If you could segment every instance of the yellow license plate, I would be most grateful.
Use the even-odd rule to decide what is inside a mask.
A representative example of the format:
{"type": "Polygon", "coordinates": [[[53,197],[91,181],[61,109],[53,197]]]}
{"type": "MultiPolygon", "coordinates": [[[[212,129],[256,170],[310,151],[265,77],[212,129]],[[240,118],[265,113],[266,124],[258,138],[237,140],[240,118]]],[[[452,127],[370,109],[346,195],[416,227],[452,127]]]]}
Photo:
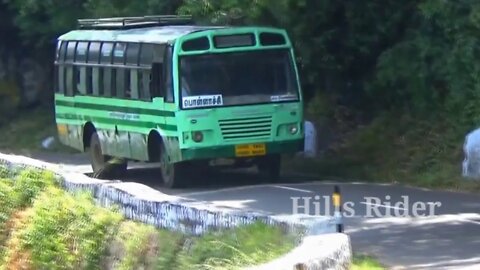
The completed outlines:
{"type": "Polygon", "coordinates": [[[245,145],[237,145],[235,148],[235,153],[237,157],[242,157],[261,156],[266,155],[266,145],[264,144],[249,144],[245,145]]]}

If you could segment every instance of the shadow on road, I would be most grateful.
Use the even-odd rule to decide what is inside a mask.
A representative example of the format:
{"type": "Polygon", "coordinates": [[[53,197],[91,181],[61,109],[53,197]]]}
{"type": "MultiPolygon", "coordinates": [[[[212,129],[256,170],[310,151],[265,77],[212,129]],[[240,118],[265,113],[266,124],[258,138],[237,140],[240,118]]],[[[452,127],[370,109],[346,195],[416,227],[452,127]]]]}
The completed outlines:
{"type": "Polygon", "coordinates": [[[127,174],[119,180],[126,182],[133,182],[140,183],[159,190],[168,194],[172,194],[187,190],[192,191],[210,190],[240,187],[255,185],[274,184],[303,183],[305,182],[318,181],[318,178],[301,176],[301,177],[288,174],[284,174],[280,180],[280,181],[274,183],[257,173],[256,170],[226,170],[214,169],[200,173],[189,180],[189,183],[186,189],[178,190],[170,190],[163,187],[160,168],[149,168],[136,167],[128,170],[127,174]]]}

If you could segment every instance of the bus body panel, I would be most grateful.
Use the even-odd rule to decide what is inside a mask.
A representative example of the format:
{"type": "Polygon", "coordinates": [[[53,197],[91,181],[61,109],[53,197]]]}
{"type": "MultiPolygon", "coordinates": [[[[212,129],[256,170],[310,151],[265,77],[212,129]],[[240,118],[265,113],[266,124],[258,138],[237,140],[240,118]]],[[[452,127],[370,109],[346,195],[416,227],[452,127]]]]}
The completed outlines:
{"type": "MultiPolygon", "coordinates": [[[[234,28],[210,29],[191,33],[185,33],[170,42],[173,47],[172,62],[163,63],[171,65],[174,102],[165,102],[164,97],[155,97],[149,100],[141,100],[83,95],[75,94],[71,96],[60,93],[55,94],[56,117],[59,139],[65,144],[81,151],[85,151],[84,134],[87,126],[92,125],[100,137],[103,154],[139,161],[149,161],[149,136],[153,131],[159,134],[168,152],[169,160],[175,162],[216,159],[221,158],[235,158],[242,159],[273,154],[293,153],[302,151],[304,139],[303,122],[303,99],[297,67],[294,61],[295,57],[290,39],[285,31],[280,29],[259,27],[238,27],[234,28]],[[280,49],[288,51],[291,58],[298,92],[298,100],[290,102],[268,103],[183,110],[180,93],[180,57],[208,54],[223,54],[237,52],[259,52],[280,49]],[[256,38],[256,46],[217,49],[213,47],[203,51],[185,51],[181,48],[184,43],[197,38],[207,37],[211,43],[215,36],[224,35],[235,35],[243,33],[253,33],[256,38]],[[285,36],[285,44],[266,48],[260,45],[257,38],[261,32],[275,33],[285,36]],[[204,139],[200,142],[194,142],[193,137],[195,132],[202,132],[204,139]],[[299,131],[292,135],[289,131],[294,125],[299,131]]],[[[79,31],[75,31],[61,37],[61,41],[94,39],[99,40],[100,35],[79,31]]],[[[115,42],[120,36],[130,42],[135,42],[133,36],[124,36],[117,33],[110,35],[113,40],[100,40],[102,42],[115,42]]],[[[154,41],[154,36],[147,38],[138,38],[137,42],[154,41]]],[[[138,35],[148,35],[148,32],[134,31],[138,35]]],[[[68,67],[63,75],[68,77],[68,67]]]]}

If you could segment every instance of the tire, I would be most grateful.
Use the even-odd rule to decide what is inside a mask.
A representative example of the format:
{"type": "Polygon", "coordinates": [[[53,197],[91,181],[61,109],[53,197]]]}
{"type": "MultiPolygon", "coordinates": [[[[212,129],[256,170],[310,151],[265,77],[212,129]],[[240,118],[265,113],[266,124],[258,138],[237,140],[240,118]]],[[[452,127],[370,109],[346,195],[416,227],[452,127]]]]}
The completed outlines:
{"type": "Polygon", "coordinates": [[[90,158],[91,164],[93,171],[93,178],[103,179],[107,180],[120,177],[124,175],[127,170],[128,164],[125,160],[113,158],[109,156],[103,154],[100,141],[98,135],[95,131],[91,137],[89,151],[90,158]]]}
{"type": "Polygon", "coordinates": [[[257,165],[259,171],[262,176],[266,178],[266,180],[272,182],[276,183],[280,181],[281,177],[281,156],[280,154],[276,154],[274,155],[270,155],[265,157],[261,159],[257,165]]]}
{"type": "Polygon", "coordinates": [[[163,143],[161,145],[160,153],[161,173],[163,182],[165,187],[170,189],[181,188],[185,187],[187,182],[188,172],[187,174],[188,168],[186,163],[171,163],[168,157],[168,153],[163,143]]]}

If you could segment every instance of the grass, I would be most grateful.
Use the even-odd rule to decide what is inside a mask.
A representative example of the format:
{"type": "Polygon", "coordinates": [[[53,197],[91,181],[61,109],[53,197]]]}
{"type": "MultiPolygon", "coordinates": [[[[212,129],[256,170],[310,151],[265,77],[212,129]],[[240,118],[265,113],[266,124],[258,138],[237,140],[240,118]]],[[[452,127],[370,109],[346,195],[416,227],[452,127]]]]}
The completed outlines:
{"type": "Polygon", "coordinates": [[[250,226],[236,229],[227,233],[223,232],[210,233],[200,238],[193,239],[186,248],[181,251],[178,256],[178,269],[223,269],[227,270],[240,269],[246,266],[251,266],[270,261],[288,252],[294,248],[295,239],[287,236],[278,228],[273,228],[261,223],[257,223],[250,226]]]}
{"type": "Polygon", "coordinates": [[[357,128],[343,135],[342,139],[329,146],[328,150],[320,158],[307,160],[301,159],[292,159],[287,162],[285,170],[300,171],[317,175],[330,180],[341,180],[371,182],[392,183],[436,189],[459,191],[480,192],[480,182],[466,180],[462,177],[463,143],[468,130],[460,128],[456,123],[438,116],[427,119],[423,119],[408,115],[399,115],[392,114],[381,116],[367,126],[357,128]]]}
{"type": "Polygon", "coordinates": [[[42,141],[51,136],[56,137],[57,132],[56,129],[53,108],[49,107],[41,106],[30,109],[24,109],[13,115],[7,119],[0,119],[0,150],[7,151],[29,153],[33,151],[73,152],[73,150],[63,146],[58,141],[53,144],[52,148],[47,150],[42,148],[42,141]]]}
{"type": "Polygon", "coordinates": [[[258,223],[233,229],[213,232],[197,237],[164,230],[159,230],[151,226],[127,220],[114,208],[103,208],[96,206],[90,194],[85,193],[71,194],[60,189],[53,175],[48,172],[30,171],[23,171],[11,178],[4,167],[0,167],[0,270],[21,269],[166,269],[236,269],[265,263],[292,250],[297,239],[285,233],[281,229],[258,223]]]}
{"type": "Polygon", "coordinates": [[[385,270],[386,268],[379,263],[375,258],[368,256],[363,256],[365,255],[357,256],[359,255],[353,257],[353,264],[351,270],[385,270]]]}

